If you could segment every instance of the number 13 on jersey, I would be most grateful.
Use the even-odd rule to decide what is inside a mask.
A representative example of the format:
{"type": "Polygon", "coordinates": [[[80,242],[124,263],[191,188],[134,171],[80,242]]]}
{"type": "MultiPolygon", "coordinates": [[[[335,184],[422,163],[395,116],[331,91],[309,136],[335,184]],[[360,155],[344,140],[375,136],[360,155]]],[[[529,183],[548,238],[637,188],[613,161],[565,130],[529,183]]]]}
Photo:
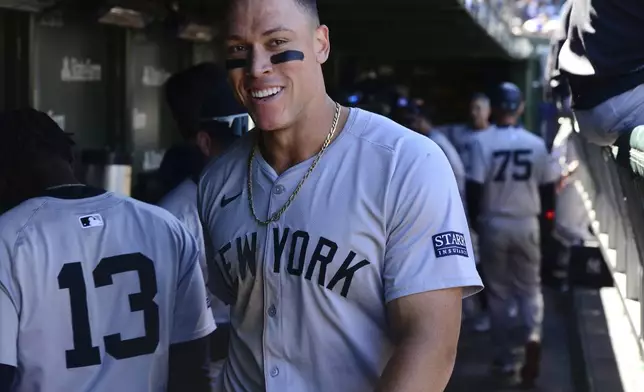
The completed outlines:
{"type": "MultiPolygon", "coordinates": [[[[113,275],[129,272],[137,272],[140,285],[140,293],[129,294],[129,305],[132,312],[142,312],[145,334],[144,336],[126,340],[122,339],[120,333],[109,335],[104,337],[105,352],[117,360],[135,357],[154,353],[159,343],[159,311],[158,306],[154,301],[157,291],[156,274],[154,264],[150,259],[139,253],[135,253],[102,258],[92,273],[95,290],[113,285],[113,275]]],[[[87,289],[83,272],[83,263],[75,262],[63,265],[58,277],[58,283],[61,290],[68,290],[69,294],[72,318],[71,322],[74,348],[66,351],[66,365],[68,369],[91,366],[101,364],[101,353],[99,347],[92,346],[92,337],[87,298],[87,289]]]]}

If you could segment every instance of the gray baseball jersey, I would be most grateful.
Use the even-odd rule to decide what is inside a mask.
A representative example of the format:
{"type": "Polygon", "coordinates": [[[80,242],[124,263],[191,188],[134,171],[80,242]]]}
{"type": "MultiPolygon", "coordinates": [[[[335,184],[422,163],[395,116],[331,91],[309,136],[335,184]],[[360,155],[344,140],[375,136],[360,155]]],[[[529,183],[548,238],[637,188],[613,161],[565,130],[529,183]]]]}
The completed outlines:
{"type": "Polygon", "coordinates": [[[482,216],[478,226],[481,257],[481,267],[486,277],[494,345],[494,357],[504,363],[515,363],[514,349],[532,339],[538,339],[543,318],[543,302],[539,274],[541,261],[539,219],[541,208],[539,186],[556,181],[560,172],[547,150],[543,139],[520,127],[496,127],[474,137],[471,169],[468,173],[468,178],[483,185],[482,216]],[[512,323],[507,307],[516,305],[521,323],[525,327],[523,336],[511,340],[509,327],[512,323]]]}
{"type": "Polygon", "coordinates": [[[466,172],[471,170],[472,161],[471,152],[474,140],[478,135],[494,127],[492,127],[482,130],[474,130],[465,125],[451,128],[447,134],[447,136],[460,155],[464,167],[466,172]]]}
{"type": "MultiPolygon", "coordinates": [[[[167,194],[159,203],[159,205],[170,212],[181,221],[191,234],[196,238],[200,251],[200,263],[204,277],[207,281],[208,272],[204,247],[203,235],[203,231],[198,212],[197,203],[197,185],[192,179],[188,178],[167,194]]],[[[223,324],[230,322],[230,314],[229,307],[224,303],[213,295],[209,293],[210,302],[214,318],[217,324],[223,324]]]]}
{"type": "Polygon", "coordinates": [[[467,175],[469,179],[485,185],[481,211],[483,216],[536,217],[541,211],[541,203],[539,195],[539,185],[555,182],[559,178],[560,172],[556,163],[548,152],[543,139],[522,128],[516,127],[497,127],[480,134],[474,139],[472,150],[472,166],[467,175]]]}
{"type": "Polygon", "coordinates": [[[460,194],[464,199],[466,177],[464,165],[459,154],[448,138],[443,133],[435,131],[436,132],[430,132],[429,138],[439,146],[446,156],[449,162],[454,174],[460,194]]]}
{"type": "MultiPolygon", "coordinates": [[[[249,208],[248,191],[248,165],[256,134],[249,133],[207,169],[199,185],[199,207],[204,228],[213,293],[231,303],[232,331],[229,355],[217,391],[372,391],[394,349],[387,330],[386,303],[416,293],[453,287],[464,287],[464,294],[469,295],[481,290],[481,282],[475,267],[466,219],[452,170],[444,154],[434,142],[383,117],[358,109],[351,109],[346,125],[331,145],[288,209],[277,222],[264,226],[256,223],[249,208]]],[[[264,219],[282,207],[309,168],[313,158],[296,165],[279,176],[258,152],[252,164],[254,206],[258,216],[264,219]]]]}
{"type": "Polygon", "coordinates": [[[470,134],[470,130],[466,124],[452,124],[444,126],[438,128],[450,141],[460,154],[462,151],[466,136],[470,134]]]}
{"type": "Polygon", "coordinates": [[[199,251],[195,241],[178,220],[165,210],[107,192],[90,197],[70,199],[46,196],[31,199],[0,216],[0,339],[0,362],[18,368],[17,386],[12,391],[72,391],[76,392],[139,391],[166,391],[169,345],[204,338],[216,328],[207,304],[202,274],[198,264],[199,251]]]}

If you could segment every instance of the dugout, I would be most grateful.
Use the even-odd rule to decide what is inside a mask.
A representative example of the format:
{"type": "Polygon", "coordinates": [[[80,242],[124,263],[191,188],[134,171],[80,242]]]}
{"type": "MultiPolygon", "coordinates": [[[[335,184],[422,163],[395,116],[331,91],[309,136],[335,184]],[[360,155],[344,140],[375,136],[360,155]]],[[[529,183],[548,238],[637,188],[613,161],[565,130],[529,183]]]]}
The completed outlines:
{"type": "MultiPolygon", "coordinates": [[[[74,133],[80,149],[125,151],[133,157],[133,186],[138,186],[147,173],[156,170],[164,152],[178,137],[162,96],[162,85],[170,74],[203,61],[218,61],[213,47],[218,38],[218,28],[213,23],[221,12],[221,0],[0,0],[0,49],[4,55],[0,60],[0,109],[30,105],[48,113],[67,131],[74,133]]],[[[514,37],[488,2],[468,2],[460,0],[318,0],[321,19],[330,27],[332,43],[331,57],[324,70],[330,92],[335,96],[352,84],[357,74],[371,67],[389,66],[400,81],[412,87],[413,94],[424,98],[436,107],[435,120],[439,123],[460,121],[466,113],[465,105],[472,92],[486,89],[502,80],[512,80],[526,91],[530,105],[532,84],[537,78],[531,74],[534,48],[525,39],[514,37]]],[[[526,124],[531,122],[531,111],[527,111],[526,124]]]]}
{"type": "Polygon", "coordinates": [[[512,81],[522,89],[526,98],[525,126],[536,131],[538,127],[538,106],[541,96],[541,63],[544,57],[538,50],[539,40],[514,36],[498,10],[493,9],[491,1],[475,2],[452,0],[421,1],[413,0],[387,1],[383,0],[370,2],[356,0],[351,2],[320,1],[320,13],[332,32],[333,66],[324,69],[333,87],[344,88],[338,94],[345,93],[362,73],[386,68],[390,79],[396,83],[408,86],[410,95],[424,100],[433,108],[435,124],[459,123],[467,119],[469,97],[476,92],[487,92],[503,81],[512,81]]]}

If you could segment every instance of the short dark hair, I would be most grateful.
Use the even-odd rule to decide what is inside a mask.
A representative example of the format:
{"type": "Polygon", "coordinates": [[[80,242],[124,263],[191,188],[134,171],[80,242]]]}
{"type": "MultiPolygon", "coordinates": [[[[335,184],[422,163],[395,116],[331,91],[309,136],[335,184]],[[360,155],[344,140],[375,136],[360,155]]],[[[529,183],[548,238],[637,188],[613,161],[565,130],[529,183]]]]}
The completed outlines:
{"type": "Polygon", "coordinates": [[[486,94],[479,92],[472,94],[472,96],[470,102],[472,102],[480,100],[485,101],[489,104],[490,104],[490,99],[486,94]]]}
{"type": "MultiPolygon", "coordinates": [[[[304,11],[312,17],[314,21],[318,24],[320,23],[317,0],[293,0],[296,4],[298,6],[304,11]]],[[[226,0],[224,7],[224,11],[223,15],[228,15],[231,6],[234,4],[235,0],[226,0]]]]}
{"type": "Polygon", "coordinates": [[[305,11],[319,23],[319,13],[318,9],[317,0],[294,0],[298,6],[299,6],[305,11]]]}
{"type": "Polygon", "coordinates": [[[201,130],[215,131],[211,134],[217,138],[233,131],[227,126],[213,127],[211,119],[247,113],[246,109],[236,101],[233,91],[227,81],[227,76],[225,71],[213,63],[202,63],[172,75],[164,86],[166,99],[169,107],[183,137],[189,139],[195,136],[201,130]]]}
{"type": "Polygon", "coordinates": [[[395,121],[404,126],[409,126],[411,120],[420,118],[426,120],[430,124],[432,124],[432,118],[431,109],[426,105],[420,105],[413,103],[411,103],[406,106],[394,109],[392,112],[391,118],[395,121]]]}
{"type": "Polygon", "coordinates": [[[21,163],[38,160],[46,156],[54,156],[71,164],[73,160],[73,148],[75,144],[70,135],[62,130],[57,123],[46,114],[31,108],[25,108],[5,112],[0,114],[0,137],[3,141],[0,146],[0,173],[4,173],[8,169],[14,171],[16,165],[21,163]],[[15,167],[9,169],[10,165],[15,167]]]}
{"type": "Polygon", "coordinates": [[[0,184],[4,185],[0,192],[0,202],[12,206],[27,198],[32,197],[38,188],[38,176],[47,175],[42,171],[47,170],[64,169],[64,165],[69,165],[70,170],[73,162],[73,148],[75,144],[70,135],[66,133],[46,114],[30,108],[24,108],[0,113],[0,170],[0,184]]]}

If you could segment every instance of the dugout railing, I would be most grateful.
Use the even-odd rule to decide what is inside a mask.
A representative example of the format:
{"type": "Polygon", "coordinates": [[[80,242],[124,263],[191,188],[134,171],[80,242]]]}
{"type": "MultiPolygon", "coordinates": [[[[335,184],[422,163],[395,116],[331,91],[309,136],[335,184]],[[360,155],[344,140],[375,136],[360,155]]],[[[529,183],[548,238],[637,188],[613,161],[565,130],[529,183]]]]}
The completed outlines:
{"type": "Polygon", "coordinates": [[[570,141],[580,162],[575,178],[575,185],[583,200],[591,222],[591,229],[598,239],[605,260],[612,274],[614,283],[620,295],[634,335],[638,338],[640,352],[644,357],[644,279],[643,275],[644,265],[644,176],[644,151],[631,151],[631,169],[617,165],[615,158],[617,154],[616,148],[599,147],[585,142],[578,134],[574,134],[570,141]]]}

